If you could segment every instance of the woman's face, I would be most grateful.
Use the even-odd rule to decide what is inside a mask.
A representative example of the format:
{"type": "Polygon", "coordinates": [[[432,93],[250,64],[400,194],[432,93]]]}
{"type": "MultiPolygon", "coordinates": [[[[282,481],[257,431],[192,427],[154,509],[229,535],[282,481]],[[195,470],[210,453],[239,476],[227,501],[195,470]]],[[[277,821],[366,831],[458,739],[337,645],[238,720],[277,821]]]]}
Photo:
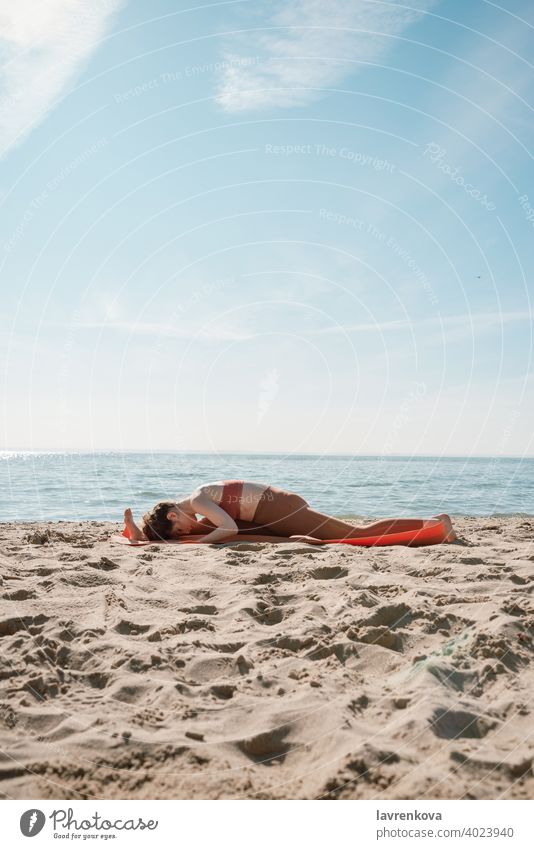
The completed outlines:
{"type": "Polygon", "coordinates": [[[191,533],[193,528],[193,517],[181,510],[176,504],[167,514],[167,518],[172,521],[172,534],[173,538],[191,533]]]}

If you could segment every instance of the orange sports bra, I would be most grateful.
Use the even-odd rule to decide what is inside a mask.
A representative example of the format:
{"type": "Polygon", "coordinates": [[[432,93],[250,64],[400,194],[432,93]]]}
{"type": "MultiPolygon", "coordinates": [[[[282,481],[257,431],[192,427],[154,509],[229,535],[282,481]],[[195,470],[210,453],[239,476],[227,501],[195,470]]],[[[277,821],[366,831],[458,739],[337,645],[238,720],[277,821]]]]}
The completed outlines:
{"type": "Polygon", "coordinates": [[[241,518],[241,501],[243,490],[244,480],[227,480],[223,482],[223,489],[220,503],[220,507],[225,510],[231,518],[236,519],[241,518]]]}

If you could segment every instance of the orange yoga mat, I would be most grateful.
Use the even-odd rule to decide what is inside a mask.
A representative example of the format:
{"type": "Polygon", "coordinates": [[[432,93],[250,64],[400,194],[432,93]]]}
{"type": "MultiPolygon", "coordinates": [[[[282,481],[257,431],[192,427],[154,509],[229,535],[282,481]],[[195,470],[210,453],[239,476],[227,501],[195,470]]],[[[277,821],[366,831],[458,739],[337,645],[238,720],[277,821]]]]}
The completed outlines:
{"type": "Polygon", "coordinates": [[[428,519],[423,521],[423,527],[419,529],[400,532],[388,533],[382,534],[378,536],[372,536],[356,538],[327,540],[326,543],[343,543],[358,546],[374,546],[407,545],[415,543],[419,545],[429,545],[442,543],[446,539],[448,532],[442,519],[428,519]]]}
{"type": "MultiPolygon", "coordinates": [[[[387,533],[376,536],[342,539],[325,540],[324,544],[347,544],[355,546],[379,546],[402,545],[430,545],[442,543],[446,539],[447,530],[441,519],[428,519],[423,521],[423,527],[419,529],[393,533],[387,533]]],[[[133,546],[143,545],[183,543],[177,540],[161,541],[144,541],[132,542],[129,537],[129,532],[126,527],[120,535],[116,535],[111,538],[112,541],[133,546]]],[[[192,540],[188,540],[192,544],[196,543],[192,540]]]]}

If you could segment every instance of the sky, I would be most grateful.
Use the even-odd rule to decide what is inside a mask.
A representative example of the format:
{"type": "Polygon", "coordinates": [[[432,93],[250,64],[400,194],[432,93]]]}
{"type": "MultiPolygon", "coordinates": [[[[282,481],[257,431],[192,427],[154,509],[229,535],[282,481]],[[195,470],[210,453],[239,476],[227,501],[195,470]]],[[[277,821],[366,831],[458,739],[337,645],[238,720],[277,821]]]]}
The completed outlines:
{"type": "Polygon", "coordinates": [[[159,450],[369,454],[534,456],[533,306],[534,194],[532,78],[534,5],[525,1],[397,0],[227,0],[223,2],[100,0],[3,0],[0,15],[0,328],[2,399],[0,446],[3,450],[159,450]]]}

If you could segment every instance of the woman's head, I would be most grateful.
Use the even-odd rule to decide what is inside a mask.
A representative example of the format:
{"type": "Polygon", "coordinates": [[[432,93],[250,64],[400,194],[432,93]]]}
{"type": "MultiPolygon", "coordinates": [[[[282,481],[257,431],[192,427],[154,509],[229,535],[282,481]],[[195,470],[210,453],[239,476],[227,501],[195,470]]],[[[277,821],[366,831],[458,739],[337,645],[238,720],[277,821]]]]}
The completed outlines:
{"type": "Polygon", "coordinates": [[[176,502],[162,501],[144,515],[142,528],[143,532],[148,539],[152,541],[172,539],[178,538],[181,535],[189,533],[191,529],[191,517],[187,515],[184,511],[180,509],[176,502]]]}

